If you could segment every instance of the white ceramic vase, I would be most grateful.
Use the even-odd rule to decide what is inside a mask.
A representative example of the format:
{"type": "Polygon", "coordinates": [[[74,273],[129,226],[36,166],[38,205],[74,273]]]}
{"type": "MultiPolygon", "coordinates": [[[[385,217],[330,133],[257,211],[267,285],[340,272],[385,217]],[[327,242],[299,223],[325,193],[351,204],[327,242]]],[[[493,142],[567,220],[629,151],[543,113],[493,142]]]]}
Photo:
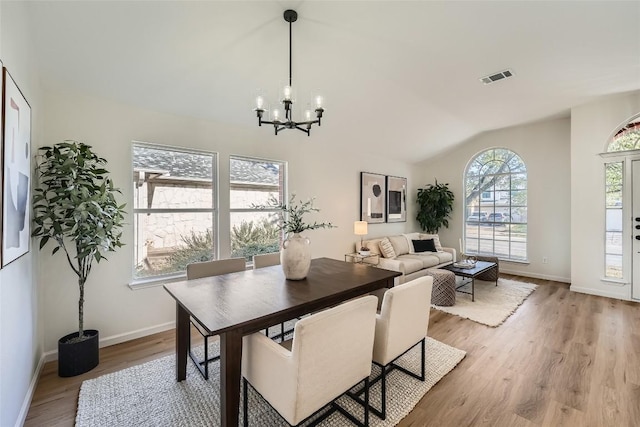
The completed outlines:
{"type": "Polygon", "coordinates": [[[304,237],[297,233],[295,233],[284,240],[280,255],[281,259],[281,264],[286,278],[290,280],[302,280],[308,275],[311,260],[310,241],[308,238],[304,237]]]}

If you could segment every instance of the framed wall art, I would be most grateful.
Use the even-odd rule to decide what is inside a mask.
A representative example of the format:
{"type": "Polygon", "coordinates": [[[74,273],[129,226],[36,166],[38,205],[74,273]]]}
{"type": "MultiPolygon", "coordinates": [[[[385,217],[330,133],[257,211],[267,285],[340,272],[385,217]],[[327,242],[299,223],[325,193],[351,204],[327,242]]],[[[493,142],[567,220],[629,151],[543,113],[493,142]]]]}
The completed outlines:
{"type": "Polygon", "coordinates": [[[30,187],[31,127],[31,108],[8,71],[3,67],[2,126],[2,152],[3,160],[2,187],[3,191],[2,222],[2,266],[5,266],[29,251],[30,235],[29,213],[30,209],[30,187]]]}
{"type": "Polygon", "coordinates": [[[386,180],[384,175],[365,172],[361,172],[361,221],[366,221],[369,223],[385,223],[386,199],[386,180]]]}
{"type": "Polygon", "coordinates": [[[386,176],[387,195],[386,214],[387,218],[387,222],[406,222],[406,204],[407,184],[407,180],[406,178],[391,176],[386,176]]]}

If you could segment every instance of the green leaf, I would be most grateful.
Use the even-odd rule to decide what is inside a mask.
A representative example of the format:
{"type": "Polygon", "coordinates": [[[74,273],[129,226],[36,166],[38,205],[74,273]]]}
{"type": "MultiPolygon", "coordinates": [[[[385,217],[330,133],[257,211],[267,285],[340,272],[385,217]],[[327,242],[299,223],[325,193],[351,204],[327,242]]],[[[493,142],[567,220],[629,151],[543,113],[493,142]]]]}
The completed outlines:
{"type": "Polygon", "coordinates": [[[49,236],[43,236],[40,242],[39,247],[40,250],[46,245],[49,239],[49,236]]]}

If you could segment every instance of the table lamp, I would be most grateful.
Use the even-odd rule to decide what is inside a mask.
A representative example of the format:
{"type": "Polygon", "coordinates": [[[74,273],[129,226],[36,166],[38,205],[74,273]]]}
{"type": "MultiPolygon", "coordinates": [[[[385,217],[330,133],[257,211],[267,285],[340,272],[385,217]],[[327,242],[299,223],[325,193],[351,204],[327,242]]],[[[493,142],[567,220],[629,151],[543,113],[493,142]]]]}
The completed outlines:
{"type": "Polygon", "coordinates": [[[361,243],[360,247],[357,251],[362,255],[368,255],[369,251],[368,249],[363,246],[363,240],[362,236],[366,235],[368,232],[368,223],[365,221],[355,221],[354,224],[354,234],[360,236],[361,236],[361,243]]]}

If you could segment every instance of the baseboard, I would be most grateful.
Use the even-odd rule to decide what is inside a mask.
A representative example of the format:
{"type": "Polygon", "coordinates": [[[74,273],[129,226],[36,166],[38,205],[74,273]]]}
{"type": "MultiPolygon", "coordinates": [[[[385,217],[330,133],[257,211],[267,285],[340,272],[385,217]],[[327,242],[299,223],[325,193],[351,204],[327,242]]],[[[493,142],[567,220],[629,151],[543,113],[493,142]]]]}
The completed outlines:
{"type": "Polygon", "coordinates": [[[37,366],[32,376],[32,378],[21,408],[16,421],[15,427],[22,427],[25,423],[37,384],[39,377],[45,363],[45,354],[42,354],[40,358],[37,366]]]}
{"type": "Polygon", "coordinates": [[[139,338],[157,333],[166,331],[175,328],[175,321],[171,321],[162,324],[116,335],[100,339],[100,348],[105,347],[117,344],[139,338]]]}
{"type": "Polygon", "coordinates": [[[500,266],[500,273],[515,275],[525,277],[535,278],[537,279],[548,280],[565,283],[571,283],[571,279],[559,276],[539,274],[535,273],[512,270],[506,269],[500,266]]]}
{"type": "Polygon", "coordinates": [[[575,292],[599,296],[610,298],[627,301],[635,301],[630,299],[628,295],[621,295],[621,294],[597,289],[580,287],[574,286],[570,286],[570,290],[575,292]]]}
{"type": "MultiPolygon", "coordinates": [[[[101,338],[99,344],[100,348],[109,346],[125,342],[157,333],[166,331],[175,328],[175,321],[171,321],[162,324],[136,330],[103,338],[101,338]]],[[[56,360],[58,359],[57,350],[52,350],[44,354],[45,362],[56,360]]]]}

